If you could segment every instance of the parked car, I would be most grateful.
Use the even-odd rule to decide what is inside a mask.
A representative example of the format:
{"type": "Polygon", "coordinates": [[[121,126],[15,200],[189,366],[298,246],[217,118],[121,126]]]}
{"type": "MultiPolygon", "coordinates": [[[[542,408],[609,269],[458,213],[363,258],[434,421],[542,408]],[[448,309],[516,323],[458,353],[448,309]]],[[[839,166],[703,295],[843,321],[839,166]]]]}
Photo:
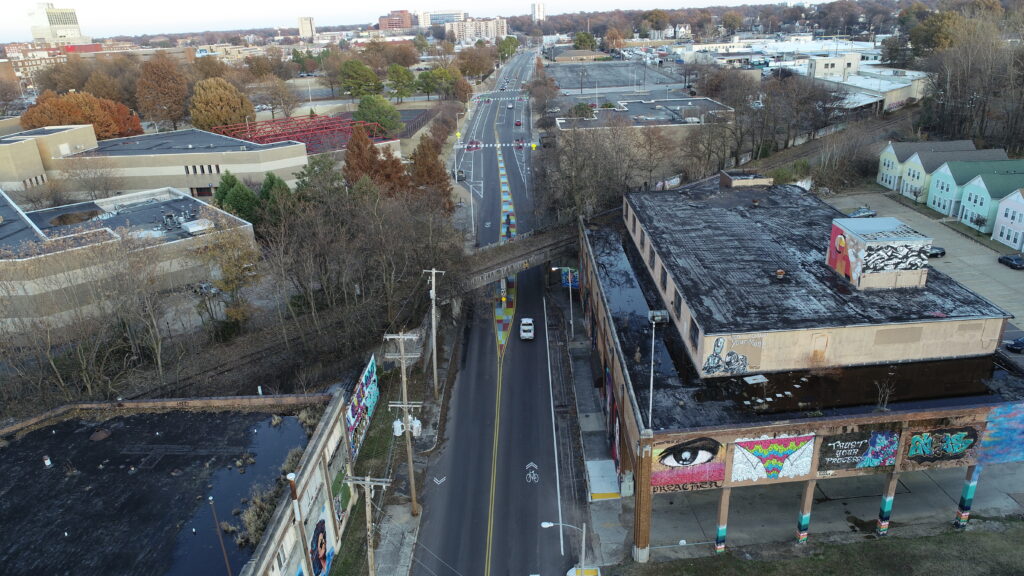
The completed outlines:
{"type": "Polygon", "coordinates": [[[532,318],[522,318],[520,324],[520,329],[519,334],[521,340],[534,340],[535,335],[534,332],[534,323],[532,318]]]}
{"type": "Polygon", "coordinates": [[[1020,353],[1024,352],[1024,337],[1021,337],[1011,341],[1005,345],[1005,348],[1010,351],[1016,353],[1020,353]]]}
{"type": "Polygon", "coordinates": [[[929,247],[927,256],[930,258],[940,258],[945,256],[946,252],[944,248],[933,245],[929,247]]]}
{"type": "Polygon", "coordinates": [[[877,212],[876,211],[865,206],[866,207],[861,207],[848,214],[848,218],[869,218],[877,216],[877,212]]]}
{"type": "Polygon", "coordinates": [[[998,262],[1011,268],[1017,270],[1024,270],[1024,254],[1019,253],[1017,254],[1003,255],[998,258],[998,262]]]}

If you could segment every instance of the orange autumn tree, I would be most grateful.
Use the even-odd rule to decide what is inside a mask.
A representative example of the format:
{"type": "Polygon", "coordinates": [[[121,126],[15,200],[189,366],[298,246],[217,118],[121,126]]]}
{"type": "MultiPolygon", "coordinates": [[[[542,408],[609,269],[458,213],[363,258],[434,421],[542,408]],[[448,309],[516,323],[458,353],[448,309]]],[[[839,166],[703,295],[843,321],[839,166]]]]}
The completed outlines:
{"type": "Polygon", "coordinates": [[[140,121],[127,107],[114,101],[96,97],[87,93],[71,93],[63,95],[57,95],[50,91],[44,91],[35,105],[27,109],[21,116],[21,125],[24,130],[50,126],[92,124],[98,140],[142,134],[140,121]]]}

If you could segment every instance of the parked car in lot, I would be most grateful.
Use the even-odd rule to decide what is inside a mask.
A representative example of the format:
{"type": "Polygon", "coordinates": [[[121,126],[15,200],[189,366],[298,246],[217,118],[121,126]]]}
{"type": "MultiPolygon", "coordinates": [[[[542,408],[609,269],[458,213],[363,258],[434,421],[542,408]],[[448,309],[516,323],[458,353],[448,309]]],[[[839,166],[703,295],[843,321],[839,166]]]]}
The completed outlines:
{"type": "Polygon", "coordinates": [[[876,211],[865,206],[857,209],[850,213],[847,217],[852,218],[868,218],[878,216],[876,211]]]}
{"type": "Polygon", "coordinates": [[[1024,352],[1024,337],[1020,337],[1007,343],[1004,347],[1008,350],[1015,353],[1020,353],[1024,352]]]}
{"type": "Polygon", "coordinates": [[[998,262],[1011,268],[1017,270],[1024,270],[1024,254],[1019,253],[1017,254],[1003,255],[998,258],[998,262]]]}
{"type": "Polygon", "coordinates": [[[521,340],[534,340],[535,335],[534,332],[534,323],[532,318],[522,318],[520,324],[520,330],[519,334],[521,340]]]}
{"type": "Polygon", "coordinates": [[[945,256],[946,252],[944,248],[933,245],[929,247],[927,256],[930,258],[940,258],[945,256]]]}

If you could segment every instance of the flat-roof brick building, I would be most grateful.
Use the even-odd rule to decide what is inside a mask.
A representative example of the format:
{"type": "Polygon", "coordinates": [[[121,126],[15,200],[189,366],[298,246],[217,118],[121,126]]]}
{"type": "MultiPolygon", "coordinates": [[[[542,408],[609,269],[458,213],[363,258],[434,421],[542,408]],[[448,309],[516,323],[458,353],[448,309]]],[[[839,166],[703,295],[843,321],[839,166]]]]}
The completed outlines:
{"type": "Polygon", "coordinates": [[[966,468],[962,496],[955,518],[962,527],[967,521],[981,464],[1024,461],[1018,442],[1006,440],[1024,429],[1024,379],[993,356],[1009,314],[929,265],[923,255],[931,240],[893,219],[851,220],[797,186],[767,186],[757,178],[731,178],[731,188],[708,180],[677,191],[627,194],[622,209],[580,222],[580,284],[588,332],[593,337],[600,399],[613,439],[611,452],[623,496],[634,498],[633,558],[646,562],[651,550],[653,501],[662,497],[683,499],[679,492],[718,490],[717,552],[726,548],[731,491],[761,484],[801,482],[804,494],[796,511],[798,542],[807,538],[817,481],[884,474],[876,494],[882,498],[875,532],[887,533],[900,474],[931,468],[966,468]]]}

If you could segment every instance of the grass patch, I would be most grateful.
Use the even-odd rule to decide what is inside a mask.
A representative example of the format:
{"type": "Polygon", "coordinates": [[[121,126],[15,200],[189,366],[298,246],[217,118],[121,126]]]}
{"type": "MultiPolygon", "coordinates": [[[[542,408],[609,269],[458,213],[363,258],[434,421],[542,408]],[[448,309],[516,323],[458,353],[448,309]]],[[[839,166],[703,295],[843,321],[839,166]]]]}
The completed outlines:
{"type": "Polygon", "coordinates": [[[999,531],[979,530],[960,532],[951,529],[939,535],[910,538],[890,536],[879,540],[872,539],[852,544],[809,544],[799,557],[781,557],[788,553],[792,554],[796,545],[778,545],[765,549],[760,558],[747,560],[729,553],[716,557],[643,564],[629,562],[601,571],[612,576],[697,576],[802,576],[890,576],[955,574],[959,576],[1008,576],[1024,574],[1024,521],[1000,521],[999,531]]]}
{"type": "MultiPolygon", "coordinates": [[[[387,459],[390,446],[393,441],[392,430],[392,423],[394,416],[387,409],[388,402],[401,399],[401,379],[397,369],[381,375],[378,382],[380,394],[375,411],[368,430],[365,436],[358,456],[353,466],[353,472],[356,476],[383,477],[387,469],[387,459]]],[[[410,393],[410,398],[416,397],[410,393]]]]}
{"type": "Polygon", "coordinates": [[[330,576],[348,576],[359,575],[368,573],[366,554],[365,504],[361,502],[354,507],[350,516],[338,551],[332,564],[330,576]]]}

